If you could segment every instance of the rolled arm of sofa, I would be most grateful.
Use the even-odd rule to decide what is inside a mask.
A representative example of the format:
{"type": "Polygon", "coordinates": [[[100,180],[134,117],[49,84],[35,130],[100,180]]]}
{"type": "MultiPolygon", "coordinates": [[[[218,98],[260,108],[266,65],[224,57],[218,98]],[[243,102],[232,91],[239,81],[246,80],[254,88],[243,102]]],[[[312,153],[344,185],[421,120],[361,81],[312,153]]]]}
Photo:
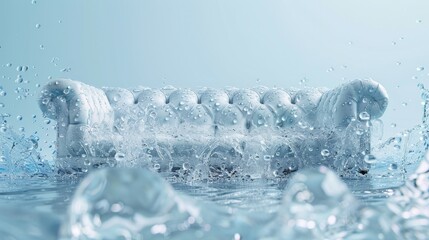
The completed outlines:
{"type": "Polygon", "coordinates": [[[388,105],[388,96],[384,87],[380,84],[372,80],[355,80],[328,91],[323,94],[318,104],[316,112],[316,123],[326,126],[333,125],[335,127],[346,128],[353,120],[366,121],[376,119],[382,116],[388,105]]]}
{"type": "Polygon", "coordinates": [[[112,129],[114,120],[114,112],[103,90],[75,81],[63,79],[50,82],[43,88],[39,100],[39,105],[45,117],[56,120],[58,124],[57,149],[57,153],[58,157],[66,157],[66,155],[71,154],[76,156],[84,154],[91,155],[93,145],[100,145],[101,139],[87,136],[91,133],[90,129],[99,128],[105,128],[112,129]]]}

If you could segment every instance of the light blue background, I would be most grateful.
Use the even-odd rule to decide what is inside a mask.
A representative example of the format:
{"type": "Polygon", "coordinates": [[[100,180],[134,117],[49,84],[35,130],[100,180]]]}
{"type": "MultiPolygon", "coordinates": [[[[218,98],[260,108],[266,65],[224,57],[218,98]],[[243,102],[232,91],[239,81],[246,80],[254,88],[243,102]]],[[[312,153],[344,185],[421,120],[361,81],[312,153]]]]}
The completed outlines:
{"type": "MultiPolygon", "coordinates": [[[[385,85],[391,98],[391,102],[383,120],[385,124],[385,136],[392,136],[397,132],[419,123],[422,113],[417,83],[429,81],[429,0],[334,0],[328,1],[304,0],[287,1],[245,0],[163,0],[139,1],[65,0],[57,1],[39,0],[34,4],[29,0],[1,0],[0,8],[0,84],[9,95],[0,98],[5,105],[0,112],[12,114],[10,122],[17,128],[24,125],[27,136],[36,130],[47,144],[54,139],[53,125],[44,124],[34,96],[18,101],[14,92],[17,87],[27,88],[35,96],[40,90],[35,84],[45,84],[49,78],[69,78],[82,81],[95,86],[113,86],[132,87],[140,85],[155,87],[170,85],[195,88],[199,86],[223,87],[227,85],[241,87],[260,85],[290,87],[302,87],[299,82],[305,78],[308,86],[325,86],[332,88],[343,82],[357,78],[372,78],[385,85]],[[19,73],[29,83],[14,83],[19,73]],[[25,72],[17,72],[16,67],[21,65],[31,67],[25,72]],[[20,121],[15,118],[20,114],[25,118],[20,121]],[[416,71],[419,66],[425,67],[425,71],[416,71]],[[37,115],[35,124],[32,118],[33,113],[37,115]],[[66,68],[71,68],[70,72],[61,72],[66,68]],[[391,128],[391,123],[396,123],[397,127],[391,128]]],[[[45,146],[43,150],[48,155],[53,151],[45,146]]]]}

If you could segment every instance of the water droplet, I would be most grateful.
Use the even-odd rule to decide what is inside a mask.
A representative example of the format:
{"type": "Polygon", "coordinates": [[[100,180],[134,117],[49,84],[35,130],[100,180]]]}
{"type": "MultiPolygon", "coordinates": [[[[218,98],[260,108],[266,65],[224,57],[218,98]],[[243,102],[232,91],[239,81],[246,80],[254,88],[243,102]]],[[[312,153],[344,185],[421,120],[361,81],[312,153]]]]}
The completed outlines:
{"type": "Polygon", "coordinates": [[[269,155],[264,155],[263,159],[266,161],[270,161],[271,160],[271,156],[269,155]]]}
{"type": "Polygon", "coordinates": [[[91,161],[87,158],[85,158],[85,161],[84,159],[83,163],[85,166],[90,166],[91,165],[91,161]]]}
{"type": "Polygon", "coordinates": [[[36,0],[31,0],[33,1],[30,3],[35,4],[38,2],[36,0]]]}
{"type": "Polygon", "coordinates": [[[359,115],[359,117],[362,121],[366,121],[370,120],[370,114],[368,112],[364,111],[365,112],[361,112],[359,115]]]}
{"type": "Polygon", "coordinates": [[[422,21],[423,20],[420,19],[416,20],[416,23],[422,23],[422,21]]]}
{"type": "Polygon", "coordinates": [[[20,75],[19,74],[15,80],[16,83],[22,83],[24,80],[22,76],[20,75]]]}
{"type": "Polygon", "coordinates": [[[330,151],[328,149],[324,149],[321,151],[321,155],[324,157],[328,157],[330,155],[330,151]]]}
{"type": "Polygon", "coordinates": [[[19,114],[16,118],[18,119],[16,120],[20,120],[19,121],[23,119],[24,118],[20,115],[19,114]]]}
{"type": "Polygon", "coordinates": [[[355,133],[360,136],[364,134],[365,131],[363,131],[365,130],[359,127],[357,128],[356,129],[355,133]]]}
{"type": "Polygon", "coordinates": [[[393,128],[394,128],[398,125],[396,123],[392,123],[391,126],[393,128]]]}
{"type": "Polygon", "coordinates": [[[279,175],[279,174],[278,170],[274,170],[272,174],[273,174],[274,177],[278,177],[279,175]]]}
{"type": "Polygon", "coordinates": [[[161,168],[159,163],[155,163],[153,166],[153,167],[155,170],[159,170],[161,168]]]}
{"type": "Polygon", "coordinates": [[[390,164],[388,169],[391,170],[396,170],[398,167],[396,163],[392,163],[390,164]]]}
{"type": "Polygon", "coordinates": [[[11,67],[13,65],[11,63],[7,63],[6,66],[7,67],[11,67]]]}
{"type": "Polygon", "coordinates": [[[328,72],[333,72],[335,69],[332,67],[329,68],[325,71],[327,72],[330,73],[328,72]]]}
{"type": "Polygon", "coordinates": [[[120,203],[116,203],[112,204],[110,209],[111,211],[112,212],[117,213],[122,211],[123,207],[124,206],[120,203]]]}
{"type": "Polygon", "coordinates": [[[121,152],[117,152],[114,157],[115,157],[115,160],[120,161],[124,160],[126,156],[125,154],[121,152]]]}
{"type": "Polygon", "coordinates": [[[239,233],[235,233],[234,236],[234,240],[241,240],[241,235],[239,233]]]}
{"type": "Polygon", "coordinates": [[[425,68],[422,66],[418,67],[415,69],[418,71],[423,71],[425,68]]]}
{"type": "Polygon", "coordinates": [[[368,154],[364,156],[364,161],[369,164],[371,164],[376,163],[376,158],[375,156],[371,154],[368,154]]]}
{"type": "Polygon", "coordinates": [[[41,28],[41,24],[36,24],[35,26],[37,29],[41,28]]]}
{"type": "Polygon", "coordinates": [[[408,104],[407,102],[402,102],[402,106],[406,107],[408,104]]]}
{"type": "Polygon", "coordinates": [[[5,91],[1,90],[0,92],[0,96],[6,96],[7,94],[5,91]]]}
{"type": "Polygon", "coordinates": [[[402,63],[398,61],[397,63],[396,61],[396,65],[399,66],[402,64],[402,63]]]}
{"type": "Polygon", "coordinates": [[[44,50],[45,48],[43,44],[42,44],[39,46],[41,50],[44,50]]]}

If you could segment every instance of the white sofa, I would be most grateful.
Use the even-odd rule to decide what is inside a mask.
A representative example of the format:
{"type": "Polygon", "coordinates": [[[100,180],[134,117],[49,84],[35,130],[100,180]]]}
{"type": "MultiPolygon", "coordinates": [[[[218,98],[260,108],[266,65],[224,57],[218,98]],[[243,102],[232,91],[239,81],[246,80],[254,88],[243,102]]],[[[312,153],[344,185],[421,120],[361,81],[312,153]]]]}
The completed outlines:
{"type": "Polygon", "coordinates": [[[130,90],[121,88],[98,88],[76,81],[62,79],[50,82],[42,89],[39,104],[45,116],[57,121],[57,161],[61,167],[79,171],[89,165],[98,166],[106,163],[115,165],[122,161],[134,161],[139,158],[150,158],[149,162],[161,171],[182,168],[184,163],[194,167],[201,161],[211,161],[216,164],[241,165],[236,161],[256,162],[260,159],[271,164],[270,171],[275,168],[284,173],[309,162],[319,164],[317,159],[336,168],[346,168],[364,172],[369,168],[362,158],[370,151],[368,119],[377,119],[383,114],[387,106],[388,98],[385,89],[377,82],[370,80],[354,80],[331,90],[320,88],[298,90],[294,89],[270,89],[262,86],[250,89],[201,89],[197,91],[167,87],[161,89],[139,88],[130,90]],[[355,159],[351,161],[343,158],[355,159]]]}

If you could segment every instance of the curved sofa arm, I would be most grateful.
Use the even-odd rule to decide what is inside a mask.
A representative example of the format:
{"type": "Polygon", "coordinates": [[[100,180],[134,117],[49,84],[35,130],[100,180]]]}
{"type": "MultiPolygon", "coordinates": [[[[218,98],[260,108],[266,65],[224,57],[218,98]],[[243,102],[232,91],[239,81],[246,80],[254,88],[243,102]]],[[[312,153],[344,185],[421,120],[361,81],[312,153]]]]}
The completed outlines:
{"type": "Polygon", "coordinates": [[[331,126],[343,128],[347,127],[353,120],[367,121],[371,119],[376,119],[382,116],[388,105],[388,96],[384,87],[378,83],[372,80],[355,80],[328,91],[323,94],[317,107],[316,114],[316,124],[322,124],[325,126],[331,126]]]}
{"type": "Polygon", "coordinates": [[[39,105],[44,115],[58,122],[57,151],[58,157],[65,157],[70,154],[77,156],[84,154],[90,155],[94,150],[94,145],[99,145],[103,140],[99,137],[89,136],[91,133],[90,129],[96,127],[102,129],[112,129],[114,120],[114,112],[104,92],[100,89],[75,81],[63,79],[49,82],[42,90],[39,100],[39,105]]]}

